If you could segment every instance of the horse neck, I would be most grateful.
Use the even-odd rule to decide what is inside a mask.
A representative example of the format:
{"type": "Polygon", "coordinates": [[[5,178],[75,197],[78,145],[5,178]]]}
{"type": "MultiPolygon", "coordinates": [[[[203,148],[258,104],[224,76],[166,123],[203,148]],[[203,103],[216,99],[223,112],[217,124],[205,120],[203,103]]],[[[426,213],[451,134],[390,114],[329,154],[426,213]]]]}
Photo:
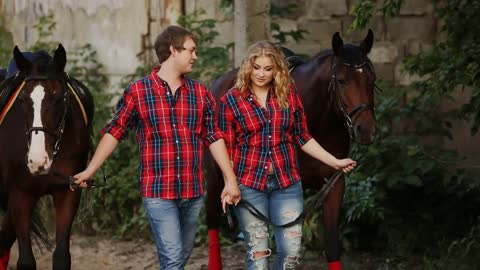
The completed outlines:
{"type": "Polygon", "coordinates": [[[81,145],[84,147],[88,146],[90,138],[90,127],[91,123],[89,123],[89,126],[86,126],[84,121],[80,110],[77,104],[71,101],[68,110],[66,118],[64,138],[62,139],[67,143],[72,143],[76,145],[81,145]]]}

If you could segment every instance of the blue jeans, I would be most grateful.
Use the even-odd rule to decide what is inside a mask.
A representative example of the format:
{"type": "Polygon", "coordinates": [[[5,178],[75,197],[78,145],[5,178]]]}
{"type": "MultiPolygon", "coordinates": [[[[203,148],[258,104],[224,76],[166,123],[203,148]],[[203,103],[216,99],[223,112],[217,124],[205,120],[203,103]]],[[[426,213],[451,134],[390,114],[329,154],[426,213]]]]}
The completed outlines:
{"type": "MultiPolygon", "coordinates": [[[[298,182],[282,190],[275,176],[269,176],[267,182],[266,189],[262,191],[250,188],[240,184],[242,199],[247,201],[253,205],[264,215],[270,219],[274,224],[279,225],[286,224],[295,220],[303,211],[303,192],[301,182],[298,182]]],[[[268,224],[258,219],[243,207],[239,206],[234,209],[245,237],[246,257],[247,270],[259,269],[268,270],[268,258],[272,252],[268,245],[269,241],[268,224]],[[264,252],[259,254],[256,252],[264,252]]],[[[302,221],[287,228],[273,226],[273,230],[277,251],[277,255],[274,262],[273,270],[294,269],[298,264],[298,259],[300,254],[302,231],[302,221]]]]}
{"type": "Polygon", "coordinates": [[[187,199],[165,200],[157,198],[149,198],[143,197],[144,207],[151,227],[157,250],[161,270],[183,270],[188,261],[192,251],[198,226],[198,218],[200,210],[203,204],[203,197],[199,197],[191,199],[187,199]]]}

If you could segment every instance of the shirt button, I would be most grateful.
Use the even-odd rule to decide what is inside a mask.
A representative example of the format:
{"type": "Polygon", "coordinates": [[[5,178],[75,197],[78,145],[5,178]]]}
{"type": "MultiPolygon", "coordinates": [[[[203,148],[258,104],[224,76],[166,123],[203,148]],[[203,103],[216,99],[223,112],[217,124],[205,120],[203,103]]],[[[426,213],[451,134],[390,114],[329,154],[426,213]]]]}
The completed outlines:
{"type": "Polygon", "coordinates": [[[267,165],[266,167],[265,165],[265,169],[268,169],[267,165]]]}
{"type": "Polygon", "coordinates": [[[269,155],[270,154],[273,152],[269,151],[269,155]]]}
{"type": "Polygon", "coordinates": [[[178,140],[174,141],[178,144],[180,142],[178,140]]]}
{"type": "Polygon", "coordinates": [[[180,175],[177,175],[178,178],[180,178],[180,175]]]}
{"type": "Polygon", "coordinates": [[[270,135],[267,137],[271,138],[273,136],[270,135]]]}
{"type": "Polygon", "coordinates": [[[177,124],[173,124],[173,127],[177,126],[175,125],[177,124]]]}
{"type": "Polygon", "coordinates": [[[271,121],[269,118],[268,120],[269,124],[271,121]]]}
{"type": "Polygon", "coordinates": [[[177,155],[177,159],[180,159],[179,155],[178,157],[177,155]]]}

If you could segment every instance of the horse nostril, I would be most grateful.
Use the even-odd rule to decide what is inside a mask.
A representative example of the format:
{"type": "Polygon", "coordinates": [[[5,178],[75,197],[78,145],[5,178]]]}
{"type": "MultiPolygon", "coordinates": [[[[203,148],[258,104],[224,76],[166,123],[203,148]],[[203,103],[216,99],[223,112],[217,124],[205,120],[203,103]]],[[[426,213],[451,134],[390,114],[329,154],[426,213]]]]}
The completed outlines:
{"type": "Polygon", "coordinates": [[[34,160],[30,159],[28,160],[29,164],[32,164],[34,162],[32,161],[34,160]]]}
{"type": "Polygon", "coordinates": [[[359,134],[361,134],[363,129],[361,124],[360,124],[356,126],[356,132],[359,134]]]}

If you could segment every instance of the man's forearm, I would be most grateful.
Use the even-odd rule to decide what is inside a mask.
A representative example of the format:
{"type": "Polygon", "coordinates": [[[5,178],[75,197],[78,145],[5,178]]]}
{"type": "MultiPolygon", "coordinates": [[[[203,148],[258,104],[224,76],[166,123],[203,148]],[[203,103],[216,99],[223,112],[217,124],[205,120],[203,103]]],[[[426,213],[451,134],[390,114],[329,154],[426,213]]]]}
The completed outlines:
{"type": "Polygon", "coordinates": [[[118,145],[119,141],[109,133],[105,133],[105,134],[100,141],[92,158],[86,170],[90,171],[93,174],[99,169],[104,162],[110,155],[116,147],[118,145]]]}
{"type": "Polygon", "coordinates": [[[236,177],[233,171],[229,156],[223,139],[220,139],[213,143],[209,146],[209,149],[213,157],[220,168],[224,176],[224,181],[226,182],[231,181],[235,181],[236,183],[236,177]]]}

